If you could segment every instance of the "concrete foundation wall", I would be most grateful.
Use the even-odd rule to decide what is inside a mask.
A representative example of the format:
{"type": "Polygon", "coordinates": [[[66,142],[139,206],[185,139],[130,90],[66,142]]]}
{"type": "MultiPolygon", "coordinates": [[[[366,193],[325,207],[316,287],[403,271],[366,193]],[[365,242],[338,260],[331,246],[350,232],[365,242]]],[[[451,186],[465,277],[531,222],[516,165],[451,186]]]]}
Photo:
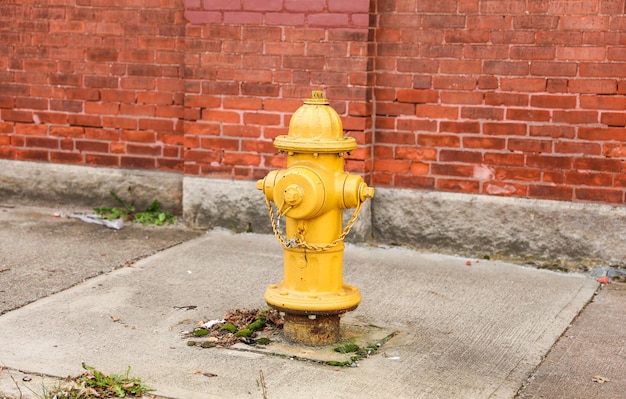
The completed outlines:
{"type": "MultiPolygon", "coordinates": [[[[488,256],[539,262],[596,263],[623,266],[626,258],[626,208],[606,205],[435,192],[403,189],[377,188],[375,198],[364,206],[347,240],[351,242],[375,241],[379,243],[405,245],[424,250],[478,257],[488,256]]],[[[179,213],[189,227],[201,229],[221,227],[240,232],[272,233],[265,200],[252,181],[192,177],[174,173],[101,168],[0,160],[0,204],[33,204],[37,205],[87,208],[116,205],[108,193],[113,190],[126,199],[128,187],[132,187],[137,205],[146,206],[155,199],[161,201],[165,209],[179,213]]],[[[348,209],[344,214],[344,225],[353,213],[348,209]]]]}
{"type": "Polygon", "coordinates": [[[381,242],[402,244],[431,251],[478,257],[503,257],[538,262],[571,262],[624,264],[626,257],[626,208],[606,205],[476,195],[381,188],[377,192],[373,207],[374,237],[381,242]]]}
{"type": "Polygon", "coordinates": [[[164,208],[173,213],[182,214],[182,189],[183,177],[182,173],[121,169],[32,162],[21,162],[0,160],[0,204],[25,204],[56,207],[69,207],[86,208],[120,206],[109,193],[113,191],[125,200],[133,199],[137,208],[145,208],[157,198],[164,208]]]}

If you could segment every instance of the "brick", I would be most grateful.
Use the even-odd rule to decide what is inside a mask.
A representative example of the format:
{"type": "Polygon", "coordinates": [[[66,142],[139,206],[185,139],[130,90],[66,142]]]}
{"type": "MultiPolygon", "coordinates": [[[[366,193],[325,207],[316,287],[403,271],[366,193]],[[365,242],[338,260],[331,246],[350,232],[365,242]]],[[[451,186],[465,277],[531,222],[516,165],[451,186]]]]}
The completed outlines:
{"type": "Polygon", "coordinates": [[[500,75],[505,75],[509,76],[514,75],[523,76],[528,75],[529,71],[529,66],[527,62],[503,61],[495,61],[485,60],[484,62],[483,73],[489,74],[500,75]]]}
{"type": "Polygon", "coordinates": [[[61,163],[78,164],[83,164],[83,154],[79,153],[55,151],[51,151],[49,155],[51,162],[61,163]]]}
{"type": "Polygon", "coordinates": [[[626,140],[626,129],[620,128],[609,128],[587,127],[579,127],[577,136],[579,139],[588,140],[615,141],[622,141],[626,140]]]}
{"type": "Polygon", "coordinates": [[[102,141],[80,140],[75,141],[76,150],[83,152],[90,152],[109,153],[109,143],[102,141]]]}
{"type": "Polygon", "coordinates": [[[465,92],[445,91],[441,91],[441,104],[481,104],[483,101],[483,93],[477,92],[465,92]]]}
{"type": "MultiPolygon", "coordinates": [[[[529,105],[529,95],[525,94],[514,93],[504,92],[486,92],[485,95],[485,104],[495,106],[519,106],[521,107],[529,105]]],[[[501,119],[501,117],[497,119],[501,119]]]]}
{"type": "Polygon", "coordinates": [[[618,158],[626,158],[626,144],[622,143],[603,143],[602,155],[613,158],[613,157],[618,158]]]}
{"type": "Polygon", "coordinates": [[[528,196],[532,198],[548,199],[553,200],[571,200],[573,197],[573,189],[570,187],[566,187],[550,185],[530,185],[528,189],[528,196]]]}
{"type": "Polygon", "coordinates": [[[496,182],[486,182],[483,186],[484,193],[491,195],[506,196],[510,196],[525,197],[527,192],[526,186],[521,184],[506,183],[496,182]]]}
{"type": "Polygon", "coordinates": [[[241,94],[249,96],[273,97],[277,97],[280,91],[280,86],[275,84],[265,83],[241,83],[241,94]]]}
{"type": "Polygon", "coordinates": [[[20,111],[16,110],[2,109],[0,112],[1,120],[7,122],[7,121],[12,122],[24,122],[29,123],[33,122],[33,111],[20,111]]]}
{"type": "Polygon", "coordinates": [[[444,162],[450,162],[473,163],[478,164],[482,163],[483,155],[481,152],[472,151],[464,150],[450,150],[442,149],[439,153],[439,161],[444,162]]]}
{"type": "Polygon", "coordinates": [[[425,104],[417,104],[415,107],[415,115],[422,118],[445,119],[455,119],[459,116],[459,111],[458,107],[450,106],[435,105],[425,104]]]}
{"type": "Polygon", "coordinates": [[[612,63],[581,63],[579,67],[579,72],[581,77],[597,78],[601,77],[618,78],[626,78],[626,63],[620,63],[614,62],[612,63]]]}
{"type": "Polygon", "coordinates": [[[557,48],[557,59],[562,60],[592,61],[600,61],[605,59],[606,55],[606,49],[603,47],[595,47],[585,46],[581,47],[565,46],[561,46],[557,48]]]}
{"type": "Polygon", "coordinates": [[[18,134],[25,135],[42,136],[46,136],[48,131],[48,126],[46,125],[33,124],[23,123],[16,123],[15,126],[15,132],[18,134]]]}
{"type": "Polygon", "coordinates": [[[456,148],[460,147],[460,138],[455,135],[433,134],[426,134],[422,133],[418,135],[417,140],[418,145],[428,147],[445,147],[456,148]]]}
{"type": "Polygon", "coordinates": [[[161,145],[149,145],[131,144],[126,145],[126,153],[130,155],[135,155],[152,156],[156,157],[162,155],[162,151],[163,149],[161,145]]]}
{"type": "Polygon", "coordinates": [[[121,140],[131,142],[150,143],[156,143],[156,138],[155,133],[150,131],[130,130],[124,130],[122,133],[121,140]]]}
{"type": "Polygon", "coordinates": [[[529,128],[529,132],[530,136],[539,136],[557,138],[567,138],[571,139],[575,137],[575,127],[566,125],[546,124],[540,125],[531,125],[529,128]]]}
{"type": "Polygon", "coordinates": [[[600,144],[594,143],[585,142],[567,141],[558,141],[554,143],[554,152],[561,154],[577,154],[585,156],[596,156],[601,154],[601,148],[600,144]]]}
{"type": "Polygon", "coordinates": [[[495,172],[495,179],[502,181],[516,181],[535,182],[540,180],[542,171],[536,169],[522,168],[515,168],[503,167],[501,168],[497,168],[495,172]]]}
{"type": "Polygon", "coordinates": [[[510,152],[502,153],[495,153],[491,152],[484,154],[484,163],[488,165],[509,166],[516,166],[520,167],[524,166],[525,162],[525,154],[515,154],[510,152]]]}
{"type": "Polygon", "coordinates": [[[454,121],[441,121],[439,131],[443,132],[466,133],[480,133],[480,123],[476,122],[468,122],[464,121],[460,122],[454,121]]]}
{"type": "MultiPolygon", "coordinates": [[[[475,136],[477,137],[462,137],[462,144],[464,148],[490,149],[495,150],[500,150],[505,148],[506,144],[506,140],[502,138],[475,136]]],[[[488,153],[484,155],[487,157],[488,153]]]]}
{"type": "Polygon", "coordinates": [[[149,119],[139,119],[139,129],[144,130],[158,131],[162,132],[164,131],[169,132],[174,130],[174,124],[172,120],[148,118],[149,119]]]}
{"type": "Polygon", "coordinates": [[[470,193],[478,193],[479,191],[480,185],[478,181],[469,180],[449,179],[438,179],[436,183],[436,187],[438,190],[455,192],[470,193]]]}
{"type": "Polygon", "coordinates": [[[546,79],[538,78],[501,78],[501,88],[503,91],[522,92],[542,92],[546,90],[546,79]]]}
{"type": "Polygon", "coordinates": [[[421,162],[412,162],[411,164],[410,173],[413,175],[426,175],[430,174],[430,164],[421,162]]]}
{"type": "Polygon", "coordinates": [[[519,15],[513,17],[513,29],[530,30],[535,30],[538,32],[553,30],[557,29],[559,18],[558,16],[550,15],[543,15],[532,14],[528,15],[519,15]]]}
{"type": "Polygon", "coordinates": [[[437,156],[437,150],[433,148],[410,147],[402,146],[398,146],[395,151],[395,155],[397,159],[401,160],[420,161],[432,161],[436,160],[437,156]]]}
{"type": "Polygon", "coordinates": [[[568,0],[554,0],[550,2],[548,9],[549,13],[560,14],[594,14],[598,12],[598,1],[568,0]]]}
{"type": "Polygon", "coordinates": [[[610,174],[606,174],[585,172],[566,172],[565,175],[565,183],[573,185],[599,186],[604,187],[610,186],[613,178],[610,174]]]}
{"type": "Polygon", "coordinates": [[[568,111],[554,110],[552,118],[553,122],[558,123],[565,123],[578,125],[583,124],[594,124],[599,122],[599,116],[598,112],[594,111],[568,111]]]}
{"type": "Polygon", "coordinates": [[[611,127],[626,127],[626,113],[622,112],[603,112],[600,119],[601,123],[611,127]]]}
{"type": "Polygon", "coordinates": [[[445,15],[427,14],[421,16],[420,27],[423,29],[436,29],[440,28],[447,29],[461,29],[465,28],[466,24],[466,17],[463,15],[445,15]]]}
{"type": "Polygon", "coordinates": [[[554,60],[556,57],[556,53],[555,48],[551,47],[522,46],[512,46],[510,50],[510,55],[511,59],[532,60],[554,60]]]}
{"type": "Polygon", "coordinates": [[[574,160],[574,169],[581,171],[590,171],[618,173],[621,171],[621,167],[620,160],[614,159],[584,157],[586,158],[579,158],[574,160]]]}
{"type": "Polygon", "coordinates": [[[445,164],[433,164],[431,168],[433,175],[453,176],[462,177],[473,177],[474,173],[474,167],[469,165],[445,164]]]}
{"type": "Polygon", "coordinates": [[[550,140],[519,139],[511,138],[508,143],[508,149],[512,151],[519,151],[527,153],[529,152],[540,153],[552,153],[552,141],[550,140]]]}
{"type": "Polygon", "coordinates": [[[511,120],[517,120],[539,122],[543,121],[544,122],[550,121],[551,117],[549,111],[530,109],[508,108],[506,112],[506,119],[511,120]]]}
{"type": "Polygon", "coordinates": [[[490,135],[526,135],[527,131],[527,125],[520,123],[509,123],[503,122],[499,123],[487,122],[483,124],[483,133],[490,135]]]}
{"type": "Polygon", "coordinates": [[[530,104],[532,107],[543,108],[560,108],[564,109],[571,108],[575,108],[577,103],[577,96],[545,95],[532,95],[531,98],[530,104]]]}
{"type": "Polygon", "coordinates": [[[431,177],[428,177],[416,175],[409,176],[395,176],[395,186],[402,188],[415,188],[430,189],[434,188],[435,184],[435,179],[431,177]]]}
{"type": "Polygon", "coordinates": [[[281,125],[281,116],[277,114],[273,114],[260,112],[246,112],[243,116],[243,120],[244,124],[263,125],[261,126],[274,125],[281,125]]]}
{"type": "Polygon", "coordinates": [[[406,115],[415,115],[416,111],[415,105],[407,103],[394,103],[380,102],[377,104],[376,111],[377,115],[393,116],[406,115]]]}
{"type": "Polygon", "coordinates": [[[496,59],[500,60],[509,58],[509,45],[465,45],[463,48],[463,54],[466,58],[477,59],[496,59]]]}
{"type": "Polygon", "coordinates": [[[526,161],[526,166],[529,167],[536,168],[544,170],[568,170],[572,168],[573,161],[571,157],[567,156],[554,156],[546,155],[528,154],[526,161]]]}
{"type": "Polygon", "coordinates": [[[325,0],[308,0],[304,2],[300,0],[284,0],[284,5],[285,9],[289,11],[310,12],[318,12],[324,9],[326,4],[325,0]]]}
{"type": "Polygon", "coordinates": [[[119,163],[121,167],[127,168],[146,169],[155,169],[155,159],[151,157],[147,158],[141,157],[121,156],[119,163]]]}
{"type": "Polygon", "coordinates": [[[572,45],[579,45],[583,44],[583,32],[577,31],[544,30],[534,31],[535,34],[536,44],[543,45],[549,44],[556,45],[561,45],[565,44],[572,45]]]}
{"type": "Polygon", "coordinates": [[[50,126],[50,130],[49,134],[52,136],[79,138],[84,136],[84,127],[54,126],[50,126]]]}
{"type": "Polygon", "coordinates": [[[84,76],[83,81],[85,87],[94,88],[117,88],[119,83],[117,77],[98,76],[84,76]]]}
{"type": "Polygon", "coordinates": [[[25,146],[28,147],[36,148],[59,149],[59,141],[57,138],[43,137],[25,137],[25,146]]]}
{"type": "Polygon", "coordinates": [[[565,30],[588,30],[603,31],[608,30],[610,18],[607,16],[590,16],[586,15],[584,16],[564,16],[560,17],[560,29],[565,30]]]}
{"type": "Polygon", "coordinates": [[[117,115],[119,111],[119,104],[113,103],[105,103],[85,102],[84,107],[85,113],[90,114],[98,114],[117,115]]]}
{"type": "Polygon", "coordinates": [[[25,149],[23,150],[18,150],[14,151],[16,160],[31,161],[41,161],[45,162],[49,161],[49,150],[39,150],[25,149]]]}
{"type": "Polygon", "coordinates": [[[405,130],[412,131],[429,132],[433,132],[437,131],[437,122],[433,120],[429,119],[416,119],[412,117],[399,117],[396,123],[397,129],[401,131],[405,130]]]}
{"type": "Polygon", "coordinates": [[[550,76],[573,77],[577,75],[578,71],[578,65],[575,63],[562,62],[542,61],[532,61],[530,67],[530,74],[537,76],[550,76]]]}
{"type": "Polygon", "coordinates": [[[241,165],[256,166],[260,165],[261,158],[259,154],[224,151],[224,157],[223,161],[225,165],[241,165]]]}
{"type": "Polygon", "coordinates": [[[568,84],[568,88],[570,92],[575,93],[594,94],[617,94],[617,84],[616,80],[596,79],[579,79],[577,80],[570,80],[568,84]]]}
{"type": "Polygon", "coordinates": [[[501,120],[504,119],[504,109],[500,108],[490,107],[463,107],[461,110],[461,118],[476,119],[501,120]]]}
{"type": "Polygon", "coordinates": [[[265,23],[269,25],[290,26],[303,26],[305,23],[305,14],[301,13],[295,13],[278,12],[274,13],[265,13],[265,23]]]}
{"type": "Polygon", "coordinates": [[[623,190],[609,190],[582,188],[575,188],[575,198],[579,200],[592,201],[598,202],[613,203],[620,203],[624,202],[624,197],[623,190]]]}
{"type": "Polygon", "coordinates": [[[237,124],[235,125],[225,125],[223,128],[223,132],[225,136],[239,137],[256,138],[261,137],[261,129],[257,126],[250,126],[237,124]]]}
{"type": "Polygon", "coordinates": [[[374,164],[374,172],[383,172],[388,173],[401,174],[409,172],[410,170],[411,163],[403,160],[377,160],[374,164]]]}

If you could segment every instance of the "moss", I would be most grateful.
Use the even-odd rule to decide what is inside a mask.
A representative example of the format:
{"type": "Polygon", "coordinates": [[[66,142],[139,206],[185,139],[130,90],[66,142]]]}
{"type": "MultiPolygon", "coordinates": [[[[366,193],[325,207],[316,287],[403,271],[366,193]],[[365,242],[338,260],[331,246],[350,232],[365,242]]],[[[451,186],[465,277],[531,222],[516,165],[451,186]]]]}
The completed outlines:
{"type": "Polygon", "coordinates": [[[196,346],[197,344],[197,342],[192,340],[188,341],[187,342],[187,346],[196,346]]]}
{"type": "Polygon", "coordinates": [[[243,329],[238,331],[233,335],[236,337],[249,337],[252,335],[252,331],[249,329],[243,329]]]}
{"type": "Polygon", "coordinates": [[[265,327],[265,322],[261,320],[255,320],[255,321],[249,324],[247,328],[252,331],[260,330],[261,329],[265,327]]]}
{"type": "Polygon", "coordinates": [[[231,323],[227,323],[220,327],[221,332],[222,331],[227,331],[229,332],[234,333],[237,331],[237,327],[233,324],[231,323]]]}
{"type": "Polygon", "coordinates": [[[268,338],[263,337],[255,340],[256,344],[261,345],[267,345],[271,343],[271,340],[268,338]]]}
{"type": "Polygon", "coordinates": [[[210,332],[206,329],[200,328],[201,329],[197,329],[193,331],[194,336],[199,337],[205,336],[210,332]]]}
{"type": "Polygon", "coordinates": [[[203,342],[199,345],[203,348],[211,348],[216,347],[216,344],[212,342],[206,341],[204,342],[203,342]]]}
{"type": "Polygon", "coordinates": [[[346,344],[339,346],[335,348],[334,349],[335,352],[343,353],[347,353],[356,352],[359,350],[359,346],[355,344],[351,343],[346,343],[346,344]]]}

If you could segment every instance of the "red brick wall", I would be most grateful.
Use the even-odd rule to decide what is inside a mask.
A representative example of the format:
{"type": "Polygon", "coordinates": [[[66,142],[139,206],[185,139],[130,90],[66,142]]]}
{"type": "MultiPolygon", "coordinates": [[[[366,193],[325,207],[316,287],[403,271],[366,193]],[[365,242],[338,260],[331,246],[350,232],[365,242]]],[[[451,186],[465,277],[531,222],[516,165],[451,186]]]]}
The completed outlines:
{"type": "Polygon", "coordinates": [[[471,0],[405,1],[377,0],[376,63],[374,90],[376,115],[373,184],[378,185],[536,198],[624,203],[626,188],[626,20],[624,0],[471,0]]]}
{"type": "Polygon", "coordinates": [[[173,170],[182,170],[183,116],[182,46],[184,34],[183,3],[177,0],[52,0],[44,2],[32,0],[5,0],[0,3],[0,158],[9,159],[95,165],[113,167],[173,170]]]}
{"type": "Polygon", "coordinates": [[[276,134],[286,134],[290,115],[314,89],[322,89],[342,117],[347,134],[357,138],[360,147],[348,159],[348,170],[361,173],[375,185],[497,195],[624,204],[626,200],[626,13],[624,0],[210,0],[51,0],[44,3],[31,0],[8,0],[0,3],[0,158],[181,171],[189,175],[253,179],[285,164],[271,143],[276,134]]]}

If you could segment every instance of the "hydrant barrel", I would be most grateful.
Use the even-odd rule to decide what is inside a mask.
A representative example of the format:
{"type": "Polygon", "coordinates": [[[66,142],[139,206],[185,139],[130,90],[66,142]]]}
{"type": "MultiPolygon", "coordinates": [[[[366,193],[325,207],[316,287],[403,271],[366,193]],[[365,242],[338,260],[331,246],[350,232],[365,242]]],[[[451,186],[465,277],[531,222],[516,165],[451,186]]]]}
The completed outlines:
{"type": "Polygon", "coordinates": [[[274,231],[284,250],[284,277],[280,283],[270,285],[265,292],[265,299],[267,303],[285,314],[284,334],[287,339],[297,343],[309,345],[323,345],[339,340],[339,316],[356,308],[361,300],[360,290],[343,282],[343,264],[344,240],[358,215],[364,201],[374,196],[374,189],[368,186],[361,176],[345,173],[343,153],[356,149],[356,139],[344,136],[340,117],[320,92],[313,92],[312,98],[306,100],[291,118],[288,135],[276,137],[274,144],[279,151],[287,154],[287,165],[285,169],[271,171],[265,178],[257,182],[257,188],[264,193],[274,231]],[[342,211],[353,208],[354,214],[344,229],[342,225],[342,211]],[[285,217],[285,236],[281,234],[277,226],[279,217],[285,217]]]}

